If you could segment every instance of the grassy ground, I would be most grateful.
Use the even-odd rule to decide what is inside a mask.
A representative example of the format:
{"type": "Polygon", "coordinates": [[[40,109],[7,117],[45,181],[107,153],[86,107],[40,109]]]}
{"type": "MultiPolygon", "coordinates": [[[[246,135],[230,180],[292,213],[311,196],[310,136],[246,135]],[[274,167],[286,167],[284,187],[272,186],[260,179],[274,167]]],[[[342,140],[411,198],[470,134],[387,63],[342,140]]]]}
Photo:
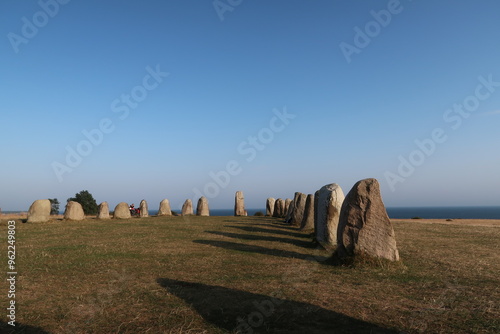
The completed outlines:
{"type": "MultiPolygon", "coordinates": [[[[360,264],[353,268],[335,267],[321,263],[330,254],[312,247],[309,235],[282,224],[277,219],[265,217],[153,217],[140,219],[101,221],[92,219],[81,222],[56,221],[42,224],[17,224],[17,291],[16,298],[18,327],[22,324],[26,333],[312,333],[498,333],[500,329],[499,318],[500,228],[493,226],[427,224],[423,222],[394,222],[402,264],[376,267],[360,264]]],[[[0,258],[6,273],[7,256],[6,247],[1,247],[0,258]]],[[[6,220],[0,223],[2,245],[6,243],[6,220]]],[[[0,321],[0,332],[9,333],[4,314],[0,321]]],[[[7,308],[6,293],[2,293],[0,309],[7,308]]],[[[4,280],[0,289],[7,292],[8,286],[4,280]]]]}

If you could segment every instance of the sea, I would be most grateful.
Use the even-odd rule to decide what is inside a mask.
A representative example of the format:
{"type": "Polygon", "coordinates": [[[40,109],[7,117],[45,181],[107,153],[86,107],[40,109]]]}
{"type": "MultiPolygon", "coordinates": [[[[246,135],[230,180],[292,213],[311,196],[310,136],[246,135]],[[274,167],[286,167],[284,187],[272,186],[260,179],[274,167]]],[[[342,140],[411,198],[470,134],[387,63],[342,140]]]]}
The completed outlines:
{"type": "MultiPolygon", "coordinates": [[[[500,219],[500,206],[481,206],[476,207],[387,207],[386,209],[389,217],[397,219],[409,219],[417,217],[427,219],[500,219]]],[[[210,209],[210,216],[234,216],[234,210],[232,209],[210,209]]],[[[256,212],[261,212],[265,215],[266,209],[247,209],[249,216],[253,216],[256,212]]],[[[149,215],[154,215],[158,212],[154,210],[150,210],[149,215]]]]}
{"type": "MultiPolygon", "coordinates": [[[[500,219],[500,206],[473,206],[469,207],[387,207],[386,209],[390,218],[399,219],[409,219],[418,217],[425,219],[500,219]]],[[[234,212],[233,209],[210,209],[210,216],[233,216],[234,212]]],[[[266,210],[261,208],[262,209],[247,209],[249,217],[258,212],[265,214],[266,210]]],[[[1,211],[5,214],[13,214],[20,213],[20,211],[1,211]]],[[[149,210],[150,215],[157,215],[157,210],[149,210]]]]}

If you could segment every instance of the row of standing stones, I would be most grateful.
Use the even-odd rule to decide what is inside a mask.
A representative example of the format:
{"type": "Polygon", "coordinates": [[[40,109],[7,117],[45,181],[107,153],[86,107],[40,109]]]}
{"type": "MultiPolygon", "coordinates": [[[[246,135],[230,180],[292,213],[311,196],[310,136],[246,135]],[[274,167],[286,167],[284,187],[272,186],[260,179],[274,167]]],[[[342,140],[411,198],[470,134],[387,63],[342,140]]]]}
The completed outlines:
{"type": "MultiPolygon", "coordinates": [[[[27,223],[34,223],[45,222],[50,219],[51,205],[50,200],[35,200],[29,209],[27,223]]],[[[80,203],[72,201],[68,201],[65,208],[64,217],[65,220],[81,221],[85,219],[84,211],[80,203]]],[[[131,218],[130,206],[124,202],[120,202],[115,208],[113,214],[113,218],[118,219],[127,219],[131,218]]],[[[209,216],[209,210],[208,201],[204,196],[199,199],[197,207],[196,215],[201,216],[209,216]]],[[[170,204],[169,199],[163,199],[160,204],[157,216],[169,216],[173,215],[170,204]]],[[[109,210],[108,202],[102,202],[98,208],[97,219],[112,219],[109,210]]],[[[182,215],[194,215],[192,202],[189,198],[182,206],[182,215]]],[[[139,217],[149,217],[147,201],[142,200],[139,207],[139,217]]]]}
{"type": "MultiPolygon", "coordinates": [[[[334,251],[334,258],[342,262],[350,261],[354,256],[359,255],[386,259],[392,261],[399,261],[399,253],[396,246],[394,229],[388,216],[381,196],[379,182],[372,178],[358,181],[345,197],[340,185],[333,183],[324,186],[313,194],[307,195],[299,192],[295,193],[294,199],[280,199],[268,198],[266,204],[266,216],[285,218],[285,222],[304,231],[314,231],[314,239],[325,249],[334,251]]],[[[31,206],[28,213],[28,222],[44,222],[49,220],[51,205],[49,200],[37,200],[31,206]]],[[[85,216],[82,207],[79,203],[71,201],[67,203],[64,218],[68,220],[83,220],[85,216]]],[[[248,216],[245,208],[243,192],[238,190],[235,195],[234,216],[248,216]]],[[[114,209],[114,219],[128,219],[132,217],[127,203],[121,202],[114,209]]],[[[196,216],[210,216],[208,201],[203,195],[198,202],[196,216]]],[[[169,200],[165,199],[160,202],[158,216],[172,216],[169,200]]],[[[107,202],[104,202],[99,205],[97,219],[111,219],[107,202]]],[[[181,215],[193,215],[193,202],[189,199],[184,202],[181,215]]],[[[142,200],[140,204],[140,217],[148,217],[148,207],[146,201],[142,200]]]]}
{"type": "Polygon", "coordinates": [[[396,246],[395,233],[382,199],[377,179],[369,178],[357,182],[345,197],[340,186],[334,183],[326,185],[313,194],[307,195],[299,192],[295,193],[294,199],[280,199],[268,198],[266,204],[266,215],[285,218],[285,222],[304,231],[314,231],[314,238],[325,249],[334,251],[334,259],[343,262],[348,262],[357,256],[386,259],[390,261],[399,261],[399,253],[396,246]]]}

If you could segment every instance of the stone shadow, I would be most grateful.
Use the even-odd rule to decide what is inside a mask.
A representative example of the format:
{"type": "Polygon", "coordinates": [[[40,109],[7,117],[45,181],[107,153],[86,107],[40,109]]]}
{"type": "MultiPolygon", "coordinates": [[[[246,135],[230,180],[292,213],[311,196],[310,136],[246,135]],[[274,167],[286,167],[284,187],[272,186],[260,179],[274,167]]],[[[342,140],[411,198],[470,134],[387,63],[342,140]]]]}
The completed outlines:
{"type": "Polygon", "coordinates": [[[270,241],[275,242],[286,243],[305,248],[313,248],[316,246],[310,241],[300,240],[289,238],[276,237],[272,236],[268,236],[249,234],[244,234],[227,232],[213,231],[204,231],[207,233],[238,239],[247,240],[270,241]]]}
{"type": "Polygon", "coordinates": [[[292,333],[309,334],[332,333],[398,333],[398,331],[389,329],[311,304],[284,299],[279,290],[271,296],[222,287],[163,278],[159,278],[156,282],[170,293],[182,299],[191,306],[208,322],[231,333],[274,333],[279,334],[292,333]]]}
{"type": "MultiPolygon", "coordinates": [[[[224,225],[224,227],[233,228],[239,229],[248,232],[254,232],[269,233],[283,235],[294,237],[303,238],[310,238],[312,237],[308,234],[301,233],[295,232],[289,232],[284,230],[270,229],[258,227],[248,226],[225,225],[224,225]]],[[[261,225],[266,226],[271,226],[273,225],[263,224],[261,225]]]]}
{"type": "Polygon", "coordinates": [[[312,261],[320,263],[329,259],[329,257],[312,255],[307,254],[303,254],[291,251],[277,249],[273,249],[259,246],[237,243],[224,241],[210,240],[194,240],[193,242],[195,243],[208,245],[222,248],[232,250],[255,253],[274,256],[288,258],[294,258],[312,261]]]}
{"type": "Polygon", "coordinates": [[[2,320],[1,322],[0,320],[0,333],[5,334],[21,334],[19,333],[26,334],[50,334],[50,333],[38,327],[36,327],[15,322],[15,326],[12,326],[2,320]]]}

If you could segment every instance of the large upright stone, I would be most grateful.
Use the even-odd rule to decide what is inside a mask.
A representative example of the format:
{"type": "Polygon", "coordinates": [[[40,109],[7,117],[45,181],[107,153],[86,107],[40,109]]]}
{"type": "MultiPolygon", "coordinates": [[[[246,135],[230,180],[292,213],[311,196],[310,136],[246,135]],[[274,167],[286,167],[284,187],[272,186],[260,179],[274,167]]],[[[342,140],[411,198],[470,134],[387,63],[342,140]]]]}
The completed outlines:
{"type": "Polygon", "coordinates": [[[313,230],[314,228],[314,211],[315,207],[314,203],[314,199],[315,195],[310,194],[306,196],[306,200],[303,217],[300,227],[301,230],[313,230]]]}
{"type": "Polygon", "coordinates": [[[268,198],[266,201],[266,216],[273,216],[274,212],[274,209],[276,200],[273,198],[268,198]]]}
{"type": "Polygon", "coordinates": [[[140,209],[139,216],[142,218],[149,217],[148,208],[147,202],[143,199],[140,203],[140,209]]]}
{"type": "Polygon", "coordinates": [[[110,219],[109,208],[108,204],[107,202],[103,202],[99,204],[97,219],[110,219]]]}
{"type": "Polygon", "coordinates": [[[285,201],[284,210],[285,223],[290,223],[292,215],[294,208],[294,203],[292,199],[286,199],[285,201]]]}
{"type": "Polygon", "coordinates": [[[119,202],[121,203],[117,204],[114,210],[114,218],[117,219],[130,219],[131,217],[130,209],[128,204],[124,202],[119,202]]]}
{"type": "Polygon", "coordinates": [[[306,203],[307,195],[300,192],[296,192],[293,201],[293,209],[290,215],[289,223],[293,226],[297,226],[299,227],[301,226],[304,214],[304,211],[306,203]]]}
{"type": "Polygon", "coordinates": [[[381,196],[379,183],[376,179],[370,178],[357,182],[349,192],[346,197],[342,206],[338,229],[338,246],[337,253],[340,258],[345,258],[360,255],[366,255],[370,257],[383,258],[392,261],[399,261],[399,253],[396,246],[395,234],[381,196]]]}
{"type": "Polygon", "coordinates": [[[278,198],[275,203],[275,208],[273,213],[273,217],[283,218],[285,215],[285,200],[280,198],[278,198]]]}
{"type": "Polygon", "coordinates": [[[168,199],[163,199],[160,203],[158,214],[158,216],[171,216],[172,214],[170,203],[168,199]]]}
{"type": "Polygon", "coordinates": [[[51,209],[51,205],[50,200],[47,199],[43,200],[37,200],[32,203],[29,209],[28,214],[27,222],[32,223],[45,222],[49,220],[51,209]]]}
{"type": "Polygon", "coordinates": [[[67,220],[80,221],[85,219],[85,217],[82,205],[80,203],[73,201],[68,201],[66,205],[64,216],[64,219],[67,220]]]}
{"type": "Polygon", "coordinates": [[[245,216],[245,208],[243,192],[241,191],[237,191],[235,195],[235,199],[234,214],[236,216],[245,216]]]}
{"type": "Polygon", "coordinates": [[[335,184],[326,185],[319,190],[318,199],[317,212],[316,216],[317,220],[315,224],[317,228],[315,232],[316,239],[325,249],[330,250],[335,248],[337,243],[337,231],[341,207],[344,200],[344,194],[340,186],[334,183],[335,184]]]}
{"type": "Polygon", "coordinates": [[[180,213],[184,216],[189,215],[193,215],[193,207],[191,199],[187,199],[184,203],[182,207],[182,213],[180,213]]]}
{"type": "Polygon", "coordinates": [[[209,216],[209,207],[207,198],[204,196],[202,196],[198,201],[196,215],[199,216],[209,216]]]}

